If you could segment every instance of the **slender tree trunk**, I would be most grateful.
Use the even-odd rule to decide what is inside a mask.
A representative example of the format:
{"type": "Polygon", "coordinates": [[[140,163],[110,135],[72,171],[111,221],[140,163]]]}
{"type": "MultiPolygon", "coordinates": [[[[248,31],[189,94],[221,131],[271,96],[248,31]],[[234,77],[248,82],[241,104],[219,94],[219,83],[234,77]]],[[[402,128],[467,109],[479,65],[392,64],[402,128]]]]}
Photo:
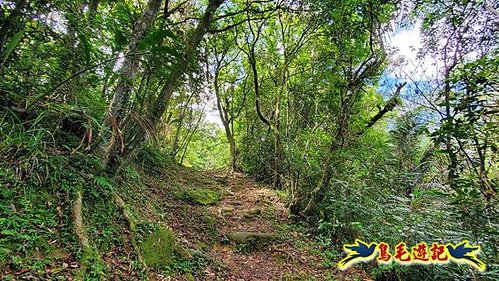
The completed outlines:
{"type": "Polygon", "coordinates": [[[231,170],[232,172],[236,172],[241,170],[238,165],[238,152],[235,141],[231,133],[227,136],[228,138],[230,150],[230,164],[231,170]]]}
{"type": "MultiPolygon", "coordinates": [[[[312,212],[318,202],[322,202],[325,193],[329,188],[330,181],[332,176],[332,159],[334,153],[340,148],[344,146],[347,128],[350,115],[351,106],[355,99],[356,93],[351,90],[346,90],[343,95],[340,106],[340,111],[336,123],[336,130],[332,138],[325,158],[323,164],[323,173],[318,183],[315,188],[308,197],[306,196],[298,196],[296,201],[291,204],[290,209],[294,214],[298,214],[301,216],[307,216],[312,212]],[[303,200],[307,200],[304,205],[303,200]]],[[[349,85],[357,85],[355,84],[349,83],[349,85]]]]}
{"type": "Polygon", "coordinates": [[[333,154],[341,147],[343,146],[345,135],[347,129],[349,116],[349,101],[342,106],[340,115],[338,119],[337,127],[336,132],[332,139],[328,149],[326,157],[323,163],[323,173],[316,187],[312,192],[305,207],[301,212],[301,216],[306,216],[310,214],[315,207],[317,203],[322,201],[324,197],[326,191],[328,190],[332,175],[332,166],[331,168],[333,154]]]}
{"type": "Polygon", "coordinates": [[[240,170],[237,165],[237,160],[238,154],[236,145],[234,137],[231,129],[231,125],[229,115],[226,108],[222,104],[222,99],[218,82],[219,74],[219,66],[217,66],[214,76],[214,87],[216,99],[217,109],[218,109],[220,118],[224,127],[225,134],[227,139],[229,143],[230,153],[230,167],[232,172],[238,171],[240,170]]]}
{"type": "Polygon", "coordinates": [[[184,123],[186,113],[187,113],[190,102],[194,95],[194,92],[192,92],[185,103],[185,105],[182,109],[179,119],[177,128],[172,146],[172,156],[174,157],[181,151],[182,147],[179,148],[179,143],[181,132],[182,127],[184,123]]]}
{"type": "MultiPolygon", "coordinates": [[[[278,139],[276,134],[274,134],[274,163],[273,182],[273,186],[277,188],[281,186],[281,179],[280,181],[281,173],[281,161],[282,155],[279,144],[280,140],[278,139]]],[[[275,125],[276,131],[280,131],[280,93],[279,93],[276,98],[275,106],[274,123],[275,125]]]]}
{"type": "MultiPolygon", "coordinates": [[[[210,0],[209,4],[196,28],[188,40],[186,47],[183,53],[184,55],[178,59],[173,67],[173,71],[166,80],[160,93],[149,112],[147,118],[152,128],[156,128],[159,121],[168,106],[169,100],[181,81],[183,75],[187,69],[188,64],[192,60],[201,41],[207,32],[212,21],[215,13],[218,8],[225,0],[210,0]]],[[[146,136],[146,132],[145,129],[138,126],[131,130],[136,131],[127,144],[121,155],[122,157],[127,158],[132,155],[136,149],[144,140],[146,136]]],[[[117,157],[117,153],[113,153],[112,158],[117,157]]],[[[113,165],[117,164],[113,158],[113,165]]]]}
{"type": "MultiPolygon", "coordinates": [[[[63,63],[69,74],[73,75],[89,65],[85,64],[89,62],[84,58],[84,47],[82,41],[80,40],[82,31],[78,27],[84,25],[77,19],[81,19],[83,14],[83,3],[77,3],[74,5],[70,5],[70,9],[64,14],[67,22],[67,33],[68,39],[66,47],[65,56],[63,63]]],[[[75,92],[81,87],[82,76],[77,76],[66,84],[63,87],[60,91],[64,96],[73,97],[75,96],[75,92]]]]}
{"type": "MultiPolygon", "coordinates": [[[[458,159],[452,143],[452,137],[448,134],[445,138],[445,145],[447,154],[449,158],[448,173],[447,178],[448,176],[448,181],[451,188],[456,188],[457,180],[459,176],[458,171],[458,159]]],[[[445,105],[446,123],[450,125],[453,121],[453,118],[451,110],[450,99],[449,101],[451,91],[450,86],[450,73],[453,67],[451,67],[446,70],[444,79],[445,79],[444,93],[445,99],[445,105]]]]}
{"type": "Polygon", "coordinates": [[[167,106],[166,102],[170,97],[178,86],[178,84],[186,70],[188,64],[192,59],[202,39],[207,32],[213,18],[213,15],[224,0],[210,0],[207,8],[201,20],[187,43],[186,49],[183,56],[177,62],[173,68],[174,70],[165,83],[165,85],[149,113],[149,118],[153,124],[157,123],[164,112],[167,106]]]}
{"type": "Polygon", "coordinates": [[[478,155],[479,163],[478,173],[480,190],[487,201],[491,200],[495,192],[491,187],[489,181],[487,170],[485,165],[486,163],[487,141],[487,138],[485,138],[485,142],[481,145],[476,135],[474,135],[473,140],[474,145],[476,149],[478,155]]]}
{"type": "MultiPolygon", "coordinates": [[[[280,110],[281,98],[287,95],[288,72],[289,62],[290,64],[287,54],[287,48],[285,44],[283,44],[284,52],[284,62],[282,70],[280,85],[280,89],[278,94],[276,98],[275,111],[275,116],[274,123],[276,127],[276,132],[281,132],[280,123],[280,110]]],[[[283,163],[283,159],[285,156],[284,152],[284,148],[282,144],[281,136],[279,133],[278,135],[274,135],[275,139],[275,156],[274,160],[275,164],[274,177],[274,186],[278,187],[282,186],[281,175],[286,173],[287,169],[289,173],[289,164],[286,170],[282,168],[283,163]]],[[[287,127],[287,120],[286,125],[287,127]]]]}
{"type": "Polygon", "coordinates": [[[148,0],[147,5],[142,15],[132,30],[132,36],[126,49],[123,64],[119,73],[119,79],[111,100],[109,108],[104,119],[104,128],[112,128],[113,133],[109,135],[104,131],[100,133],[105,139],[109,139],[109,143],[101,143],[97,150],[106,165],[116,149],[116,135],[121,134],[120,130],[124,116],[124,112],[126,105],[129,101],[131,88],[139,67],[139,58],[133,55],[137,52],[139,43],[144,39],[149,29],[153,23],[160,9],[162,0],[148,0]]]}
{"type": "Polygon", "coordinates": [[[105,125],[110,126],[114,120],[117,121],[121,121],[122,113],[123,110],[130,97],[130,89],[136,76],[139,64],[139,59],[131,54],[136,53],[139,44],[145,37],[154,20],[159,12],[162,0],[149,0],[145,9],[141,17],[133,28],[131,38],[126,50],[124,53],[125,57],[124,61],[119,73],[120,77],[115,88],[108,112],[104,120],[105,125]]]}
{"type": "Polygon", "coordinates": [[[277,165],[278,163],[280,168],[279,154],[283,154],[284,150],[279,129],[275,123],[264,116],[261,110],[260,97],[260,93],[258,77],[258,72],[256,63],[255,50],[255,41],[251,46],[248,55],[248,57],[252,72],[254,89],[255,93],[255,105],[258,117],[262,122],[266,124],[272,133],[274,137],[274,148],[275,146],[274,162],[273,183],[275,187],[278,187],[280,175],[277,165]]]}

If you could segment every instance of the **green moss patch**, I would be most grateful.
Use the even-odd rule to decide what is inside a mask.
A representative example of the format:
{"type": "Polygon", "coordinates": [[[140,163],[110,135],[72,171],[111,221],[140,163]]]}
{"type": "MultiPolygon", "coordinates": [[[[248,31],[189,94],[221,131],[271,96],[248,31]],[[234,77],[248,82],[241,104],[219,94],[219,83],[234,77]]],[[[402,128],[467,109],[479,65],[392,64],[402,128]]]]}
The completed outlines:
{"type": "Polygon", "coordinates": [[[276,239],[275,235],[267,233],[251,232],[232,232],[234,233],[229,233],[227,234],[227,238],[232,242],[236,244],[244,244],[265,245],[270,243],[276,239]]]}
{"type": "Polygon", "coordinates": [[[146,239],[142,245],[143,257],[145,262],[147,266],[155,268],[160,268],[167,265],[171,262],[172,258],[175,248],[175,244],[174,235],[172,231],[163,227],[161,227],[149,235],[146,239]]]}
{"type": "Polygon", "coordinates": [[[216,203],[219,201],[220,197],[219,193],[216,192],[208,189],[198,188],[194,188],[190,189],[187,189],[180,191],[174,194],[179,198],[188,201],[192,203],[203,205],[211,205],[216,203]]]}

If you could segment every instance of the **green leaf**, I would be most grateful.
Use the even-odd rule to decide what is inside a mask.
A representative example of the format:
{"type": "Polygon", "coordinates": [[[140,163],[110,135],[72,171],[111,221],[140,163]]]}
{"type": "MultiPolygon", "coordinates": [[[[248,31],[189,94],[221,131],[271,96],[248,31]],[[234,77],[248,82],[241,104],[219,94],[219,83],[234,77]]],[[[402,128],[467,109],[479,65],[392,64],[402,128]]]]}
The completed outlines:
{"type": "Polygon", "coordinates": [[[122,32],[121,30],[116,30],[114,36],[114,42],[116,49],[121,50],[122,50],[127,43],[128,41],[126,37],[122,32]]]}
{"type": "Polygon", "coordinates": [[[166,37],[175,38],[176,38],[175,34],[170,30],[169,30],[159,29],[161,30],[156,30],[148,34],[148,36],[140,43],[138,49],[143,50],[147,49],[151,47],[162,43],[166,37]]]}
{"type": "Polygon", "coordinates": [[[21,40],[24,34],[24,29],[21,30],[15,34],[7,45],[4,54],[4,58],[2,62],[2,66],[3,65],[11,54],[13,50],[14,50],[21,40]]]}
{"type": "Polygon", "coordinates": [[[108,188],[113,186],[111,184],[109,181],[106,177],[99,176],[97,177],[96,177],[94,181],[95,183],[96,184],[100,186],[108,188]]]}
{"type": "Polygon", "coordinates": [[[87,64],[90,63],[91,55],[91,44],[87,37],[82,33],[78,33],[78,37],[81,42],[83,46],[83,48],[85,60],[87,64]]]}

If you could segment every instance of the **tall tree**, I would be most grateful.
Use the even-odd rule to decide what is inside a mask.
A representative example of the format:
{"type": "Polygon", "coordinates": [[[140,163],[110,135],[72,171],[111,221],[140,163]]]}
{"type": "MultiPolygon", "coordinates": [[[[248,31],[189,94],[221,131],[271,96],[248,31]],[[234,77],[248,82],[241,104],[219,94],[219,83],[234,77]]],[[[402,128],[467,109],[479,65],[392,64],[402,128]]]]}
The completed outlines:
{"type": "Polygon", "coordinates": [[[104,119],[104,126],[112,129],[112,134],[110,135],[105,131],[101,132],[105,141],[99,148],[102,158],[106,164],[116,148],[117,142],[117,138],[122,138],[120,130],[123,126],[124,117],[126,112],[131,93],[130,92],[139,68],[140,55],[137,53],[139,44],[145,37],[155,18],[156,18],[161,6],[162,0],[149,0],[142,15],[134,26],[131,37],[124,53],[124,59],[119,72],[119,77],[110,102],[109,108],[104,119]]]}
{"type": "MultiPolygon", "coordinates": [[[[238,77],[237,71],[239,67],[235,65],[235,61],[240,59],[239,52],[234,52],[235,42],[236,38],[229,37],[214,41],[210,49],[211,56],[213,57],[213,71],[207,67],[207,74],[213,72],[212,80],[218,112],[229,144],[230,158],[230,167],[233,172],[242,170],[238,163],[238,157],[239,153],[234,134],[234,123],[239,116],[246,103],[246,97],[249,89],[247,81],[248,76],[238,77]],[[242,97],[235,96],[238,92],[242,97]],[[236,71],[228,70],[233,67],[236,71]]],[[[206,64],[211,64],[208,60],[206,64]]]]}
{"type": "Polygon", "coordinates": [[[485,74],[492,70],[496,64],[493,58],[497,56],[497,43],[499,39],[495,26],[497,19],[492,7],[485,2],[443,0],[434,2],[423,1],[418,5],[416,10],[423,21],[422,26],[423,42],[426,48],[424,54],[437,56],[443,65],[434,82],[436,95],[431,96],[437,105],[434,109],[439,115],[441,120],[441,126],[434,134],[437,144],[444,146],[444,150],[448,157],[448,182],[453,189],[460,190],[468,188],[466,177],[470,170],[478,180],[478,189],[486,199],[490,199],[496,192],[497,186],[492,185],[488,177],[488,171],[495,165],[489,160],[494,154],[492,147],[496,141],[488,132],[494,127],[490,118],[494,113],[490,108],[494,102],[490,95],[497,90],[495,79],[485,74]],[[462,169],[465,162],[469,169],[462,169]],[[484,75],[488,78],[479,78],[484,75]],[[477,75],[472,74],[474,70],[477,75]]]}
{"type": "MultiPolygon", "coordinates": [[[[196,54],[197,49],[201,41],[209,29],[217,10],[224,0],[210,0],[200,20],[192,34],[188,38],[181,56],[177,60],[172,67],[172,71],[164,82],[158,96],[147,113],[146,118],[150,123],[150,127],[155,128],[166,109],[169,101],[173,93],[177,88],[188,66],[192,61],[196,54]]],[[[119,153],[120,156],[126,158],[140,146],[147,134],[147,129],[139,125],[132,128],[122,153],[119,153]]],[[[118,164],[117,159],[114,159],[112,166],[118,164]]],[[[118,157],[118,153],[115,153],[112,158],[118,157]]]]}
{"type": "Polygon", "coordinates": [[[332,92],[338,94],[338,103],[334,120],[334,130],[323,161],[322,174],[316,185],[309,194],[303,194],[297,197],[291,206],[291,210],[296,214],[304,216],[311,214],[317,204],[322,201],[326,192],[329,188],[332,175],[332,167],[334,154],[345,147],[346,143],[351,142],[349,130],[349,125],[354,105],[365,91],[363,88],[373,79],[379,75],[385,59],[385,55],[382,40],[382,18],[387,16],[383,13],[391,13],[390,6],[382,2],[372,2],[368,3],[346,3],[338,4],[337,8],[326,14],[326,22],[335,22],[327,29],[337,53],[340,72],[338,76],[336,87],[332,92]],[[351,46],[353,34],[359,40],[367,43],[362,47],[351,46]]]}

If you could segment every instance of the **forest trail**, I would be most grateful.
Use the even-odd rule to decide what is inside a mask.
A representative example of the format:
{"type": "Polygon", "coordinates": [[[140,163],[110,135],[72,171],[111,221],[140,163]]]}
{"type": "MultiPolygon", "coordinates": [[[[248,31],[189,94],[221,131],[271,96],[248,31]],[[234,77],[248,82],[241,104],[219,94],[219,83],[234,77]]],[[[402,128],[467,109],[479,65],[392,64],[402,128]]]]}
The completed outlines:
{"type": "MultiPolygon", "coordinates": [[[[100,0],[56,1],[0,0],[0,221],[0,280],[58,280],[79,281],[136,280],[234,281],[283,280],[499,280],[499,1],[422,0],[418,1],[251,0],[243,1],[219,0],[190,1],[148,0],[106,1],[100,0]],[[384,241],[387,245],[387,264],[370,255],[369,260],[340,271],[337,263],[348,256],[343,245],[360,240],[375,244],[384,241]],[[264,179],[293,184],[293,200],[284,192],[262,183],[264,179]],[[448,244],[465,242],[470,243],[452,251],[448,244]],[[411,260],[403,260],[403,242],[411,260]],[[230,174],[228,167],[246,174],[230,174]],[[487,265],[472,261],[472,255],[487,265]],[[291,217],[287,208],[300,216],[291,217]]],[[[370,248],[361,257],[384,248],[370,248]]]]}
{"type": "MultiPolygon", "coordinates": [[[[219,201],[212,205],[204,206],[197,204],[188,204],[183,200],[164,194],[164,206],[168,206],[166,222],[175,232],[180,243],[188,249],[202,250],[213,261],[195,276],[188,275],[178,276],[174,280],[227,280],[231,281],[288,280],[370,280],[363,271],[352,269],[346,272],[339,271],[334,264],[326,267],[321,257],[322,248],[311,237],[291,222],[288,210],[276,190],[255,181],[243,174],[238,173],[230,175],[223,171],[209,171],[201,172],[182,168],[177,175],[178,185],[188,189],[201,186],[207,190],[215,190],[221,194],[219,201]]],[[[171,279],[163,279],[161,275],[156,275],[156,280],[173,280],[171,279]]]]}
{"type": "Polygon", "coordinates": [[[320,267],[320,260],[310,254],[311,246],[306,243],[305,237],[300,237],[300,233],[289,230],[289,217],[286,208],[277,195],[275,191],[265,186],[258,184],[241,174],[227,177],[226,194],[218,204],[210,208],[212,214],[216,215],[220,224],[219,232],[223,238],[231,242],[231,235],[245,233],[267,235],[273,240],[269,244],[261,245],[249,245],[247,250],[242,245],[230,246],[216,246],[211,250],[210,255],[228,267],[226,274],[227,280],[271,280],[302,279],[315,277],[320,280],[323,273],[320,267]]]}

